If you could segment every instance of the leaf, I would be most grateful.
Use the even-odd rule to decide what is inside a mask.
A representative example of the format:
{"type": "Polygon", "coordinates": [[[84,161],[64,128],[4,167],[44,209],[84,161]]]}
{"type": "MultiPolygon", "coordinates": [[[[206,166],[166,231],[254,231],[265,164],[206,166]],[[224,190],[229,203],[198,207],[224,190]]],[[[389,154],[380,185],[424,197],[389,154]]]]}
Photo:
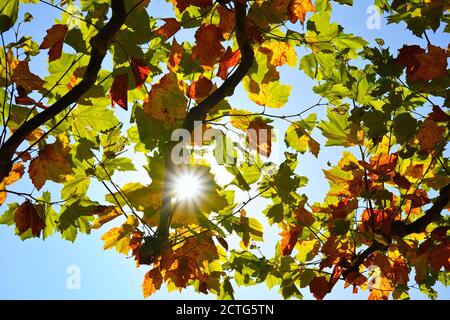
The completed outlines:
{"type": "Polygon", "coordinates": [[[80,138],[85,138],[91,141],[96,142],[97,138],[99,132],[103,132],[113,128],[119,124],[119,122],[113,111],[108,109],[106,106],[102,106],[98,105],[94,107],[82,105],[78,105],[76,109],[72,112],[71,123],[73,130],[78,134],[80,138]]]}
{"type": "Polygon", "coordinates": [[[0,4],[0,32],[2,33],[7,31],[13,26],[16,21],[18,16],[19,6],[19,0],[7,0],[9,1],[5,1],[0,4]]]}
{"type": "Polygon", "coordinates": [[[341,146],[348,147],[354,145],[355,143],[354,139],[351,134],[350,127],[350,123],[346,116],[339,114],[331,109],[328,109],[327,114],[328,121],[321,121],[318,126],[322,133],[327,139],[326,146],[341,146]]]}
{"type": "Polygon", "coordinates": [[[40,49],[50,49],[48,53],[50,62],[58,59],[62,56],[63,43],[65,36],[68,30],[68,26],[64,24],[55,24],[51,28],[47,30],[47,34],[44,39],[40,46],[40,49]]]}
{"type": "Polygon", "coordinates": [[[128,110],[128,99],[127,95],[128,89],[128,73],[124,73],[122,74],[114,77],[114,79],[110,92],[113,107],[115,103],[116,103],[125,110],[128,110]]]}
{"type": "Polygon", "coordinates": [[[323,300],[326,294],[330,292],[330,286],[326,278],[322,276],[323,277],[314,277],[309,284],[310,290],[310,291],[317,300],[323,300]]]}
{"type": "Polygon", "coordinates": [[[14,217],[14,221],[18,230],[21,235],[31,228],[32,233],[34,237],[39,237],[41,232],[45,228],[45,224],[43,220],[39,215],[36,207],[27,200],[23,203],[16,209],[14,217]]]}
{"type": "Polygon", "coordinates": [[[162,20],[166,23],[154,32],[156,33],[156,34],[165,38],[166,39],[168,39],[177,33],[181,28],[181,26],[177,19],[173,18],[166,18],[162,20]]]}
{"type": "Polygon", "coordinates": [[[9,174],[4,180],[0,182],[0,205],[3,204],[6,199],[7,195],[7,192],[3,191],[6,187],[6,186],[10,185],[19,180],[20,180],[24,173],[24,166],[22,162],[18,162],[18,163],[13,164],[12,168],[9,174]]]}
{"type": "Polygon", "coordinates": [[[178,70],[184,54],[184,50],[182,46],[178,44],[178,43],[175,38],[174,38],[172,42],[171,50],[168,61],[167,66],[170,71],[175,72],[178,70]]]}
{"type": "Polygon", "coordinates": [[[47,144],[43,149],[39,151],[39,156],[32,160],[29,166],[28,172],[35,187],[40,190],[48,179],[55,182],[64,182],[66,176],[72,174],[72,165],[68,157],[69,149],[68,147],[64,147],[62,143],[58,141],[52,144],[47,144]]]}
{"type": "Polygon", "coordinates": [[[211,70],[214,65],[219,57],[223,54],[224,48],[220,42],[224,40],[221,29],[215,25],[211,24],[204,24],[195,32],[196,45],[192,49],[191,56],[193,60],[198,60],[201,66],[206,70],[211,70]]]}
{"type": "Polygon", "coordinates": [[[297,64],[297,55],[293,47],[288,43],[283,41],[273,40],[265,41],[259,49],[262,52],[266,53],[270,58],[270,64],[275,67],[282,66],[286,64],[294,68],[297,64]]]}
{"type": "Polygon", "coordinates": [[[152,86],[151,90],[143,105],[145,113],[157,120],[162,121],[167,127],[171,127],[175,126],[176,122],[184,119],[186,115],[186,111],[187,100],[183,92],[180,82],[179,82],[175,73],[171,72],[162,77],[159,82],[152,86]]]}
{"type": "Polygon", "coordinates": [[[189,87],[187,92],[187,96],[192,99],[204,98],[204,97],[208,96],[213,87],[213,83],[207,78],[202,75],[201,75],[198,80],[194,81],[189,87]]]}
{"type": "Polygon", "coordinates": [[[310,114],[306,119],[296,122],[292,123],[288,128],[285,134],[285,142],[287,146],[301,153],[305,153],[307,149],[317,158],[320,150],[320,144],[310,136],[310,133],[314,127],[316,123],[317,114],[310,114]]]}
{"type": "Polygon", "coordinates": [[[272,131],[273,127],[271,126],[265,121],[261,118],[256,118],[251,120],[247,129],[247,136],[248,142],[250,146],[250,150],[256,150],[260,154],[265,157],[269,157],[271,153],[272,139],[272,131]]]}
{"type": "Polygon", "coordinates": [[[162,278],[161,271],[157,268],[151,270],[146,273],[142,285],[143,294],[144,298],[147,298],[158,290],[159,290],[161,286],[163,281],[163,276],[162,278]]]}
{"type": "Polygon", "coordinates": [[[221,5],[217,7],[217,11],[219,15],[220,20],[218,26],[222,31],[225,39],[229,39],[230,35],[232,32],[234,28],[235,24],[235,15],[234,10],[231,10],[221,5]]]}
{"type": "Polygon", "coordinates": [[[220,59],[219,62],[219,67],[217,75],[223,80],[227,79],[228,73],[228,69],[237,65],[241,59],[241,55],[239,50],[234,51],[229,47],[228,46],[223,55],[220,59]]]}
{"type": "Polygon", "coordinates": [[[298,240],[299,235],[301,231],[301,230],[298,226],[294,226],[292,225],[287,227],[287,230],[285,230],[281,233],[280,234],[282,237],[281,244],[281,248],[283,256],[289,256],[292,252],[298,240]]]}
{"type": "Polygon", "coordinates": [[[130,65],[132,73],[134,77],[136,87],[139,88],[144,84],[148,76],[151,72],[150,68],[144,59],[141,59],[131,58],[130,65]]]}
{"type": "Polygon", "coordinates": [[[13,75],[11,80],[28,91],[41,89],[46,82],[36,75],[30,72],[29,67],[27,61],[19,61],[17,65],[13,70],[13,75]]]}
{"type": "Polygon", "coordinates": [[[296,23],[299,19],[302,24],[304,24],[307,12],[314,12],[314,6],[311,1],[312,0],[291,0],[288,7],[289,19],[291,23],[296,23]]]}
{"type": "Polygon", "coordinates": [[[371,300],[388,300],[390,295],[390,294],[394,289],[390,283],[390,282],[385,276],[381,275],[377,277],[375,284],[372,285],[368,299],[371,300]]]}
{"type": "Polygon", "coordinates": [[[427,81],[432,80],[439,77],[447,74],[447,54],[445,50],[439,47],[430,44],[428,47],[428,52],[416,54],[415,57],[419,63],[418,68],[411,75],[411,80],[414,81],[421,79],[427,81]]]}
{"type": "Polygon", "coordinates": [[[419,142],[420,149],[424,152],[428,154],[435,150],[436,150],[436,145],[440,144],[444,139],[444,135],[446,131],[445,126],[439,126],[437,123],[430,119],[426,119],[422,125],[420,126],[419,131],[417,135],[417,138],[419,142]]]}
{"type": "Polygon", "coordinates": [[[130,249],[131,249],[129,245],[130,241],[130,237],[132,233],[138,225],[138,221],[136,217],[132,215],[130,215],[125,223],[120,227],[113,228],[104,234],[101,238],[104,242],[103,249],[105,250],[110,249],[114,247],[117,252],[127,255],[130,249]]]}

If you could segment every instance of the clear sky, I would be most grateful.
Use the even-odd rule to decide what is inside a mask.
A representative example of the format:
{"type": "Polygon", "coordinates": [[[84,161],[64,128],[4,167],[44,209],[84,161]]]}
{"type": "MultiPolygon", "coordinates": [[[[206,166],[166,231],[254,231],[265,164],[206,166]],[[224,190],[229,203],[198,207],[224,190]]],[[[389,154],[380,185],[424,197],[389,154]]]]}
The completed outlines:
{"type": "MultiPolygon", "coordinates": [[[[136,268],[134,260],[112,250],[103,251],[100,237],[109,227],[92,232],[90,236],[80,234],[74,244],[60,239],[58,235],[47,238],[44,243],[41,239],[31,239],[23,242],[15,236],[13,228],[0,225],[0,299],[142,299],[141,284],[148,267],[136,268]],[[81,288],[76,290],[71,290],[67,287],[68,271],[69,266],[78,266],[81,273],[81,288]]],[[[380,29],[368,29],[366,23],[369,16],[367,10],[371,1],[363,0],[355,0],[356,4],[353,8],[335,5],[332,19],[344,26],[346,32],[361,36],[372,43],[375,38],[383,38],[393,53],[405,44],[418,44],[425,48],[427,41],[415,37],[402,25],[385,25],[383,21],[380,29]]],[[[319,159],[307,154],[300,157],[298,173],[309,177],[310,181],[308,187],[302,190],[313,201],[322,201],[328,186],[320,169],[326,166],[327,161],[336,162],[343,148],[322,148],[319,159]]],[[[312,93],[313,82],[297,69],[283,68],[281,74],[281,81],[292,86],[292,94],[285,108],[270,112],[282,114],[294,114],[317,102],[319,98],[312,93]]],[[[20,13],[29,12],[35,17],[32,22],[23,26],[23,35],[31,35],[38,43],[45,37],[45,32],[60,14],[57,10],[44,4],[23,6],[20,13]]],[[[237,299],[277,299],[281,297],[278,292],[278,288],[269,289],[264,285],[248,288],[235,288],[237,299]]],[[[150,299],[206,299],[215,297],[197,294],[188,288],[181,293],[167,293],[167,289],[163,288],[150,299]]],[[[327,295],[326,299],[367,299],[368,291],[353,295],[350,288],[344,290],[341,283],[335,287],[333,293],[327,295]]],[[[265,223],[265,241],[260,250],[270,256],[279,232],[270,228],[265,223]]],[[[254,106],[240,87],[230,101],[233,107],[251,110],[254,106]]],[[[170,6],[162,0],[154,0],[149,8],[151,16],[160,17],[169,16],[170,6]]],[[[254,216],[262,218],[261,212],[268,203],[264,200],[257,200],[245,209],[254,216]]],[[[31,63],[31,71],[42,76],[47,74],[45,61],[40,58],[31,63]]],[[[446,48],[450,39],[444,33],[436,34],[429,33],[431,42],[446,48]]],[[[100,184],[93,184],[90,190],[90,195],[102,201],[104,192],[100,184]]],[[[281,155],[284,150],[283,137],[279,137],[273,153],[281,155]]],[[[118,174],[113,178],[120,184],[130,181],[130,174],[118,174]]],[[[120,109],[115,109],[117,116],[126,123],[130,113],[120,109]]],[[[439,285],[437,288],[441,298],[450,298],[450,289],[446,289],[439,285]]],[[[12,187],[16,190],[30,190],[30,184],[20,182],[12,187]]],[[[418,290],[411,289],[410,296],[416,299],[425,298],[418,290]]],[[[287,128],[285,123],[275,123],[281,133],[287,128]]],[[[308,289],[301,289],[305,299],[312,299],[308,289]]],[[[131,179],[143,180],[138,171],[131,179]]],[[[324,114],[325,109],[316,109],[319,116],[324,114]]],[[[53,184],[49,182],[50,190],[56,190],[53,184]]],[[[314,135],[316,139],[323,143],[319,135],[314,135]]],[[[6,205],[2,205],[0,212],[5,210],[6,205]]],[[[134,162],[139,163],[140,159],[136,157],[134,162]]],[[[15,198],[10,195],[7,202],[15,198]]]]}

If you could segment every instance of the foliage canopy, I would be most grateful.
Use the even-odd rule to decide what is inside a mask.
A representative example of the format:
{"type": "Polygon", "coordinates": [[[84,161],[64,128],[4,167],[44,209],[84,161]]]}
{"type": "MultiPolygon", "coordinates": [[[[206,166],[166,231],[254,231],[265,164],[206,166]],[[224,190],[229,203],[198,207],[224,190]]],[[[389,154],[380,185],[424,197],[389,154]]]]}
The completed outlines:
{"type": "Polygon", "coordinates": [[[149,268],[142,285],[145,298],[166,285],[172,290],[193,286],[196,291],[226,299],[233,299],[235,287],[266,283],[269,288],[279,286],[282,298],[302,298],[301,288],[308,288],[316,299],[323,299],[340,280],[355,291],[369,289],[369,299],[407,299],[410,286],[416,286],[431,299],[438,296],[433,286],[438,282],[448,285],[450,273],[450,226],[447,211],[450,193],[448,159],[445,155],[449,132],[448,50],[428,41],[427,31],[449,33],[448,0],[375,0],[375,4],[390,23],[404,23],[414,35],[427,40],[428,46],[406,45],[397,52],[391,52],[380,38],[373,45],[356,35],[346,33],[343,27],[330,19],[333,6],[353,6],[353,0],[217,0],[172,0],[173,16],[161,18],[152,17],[148,0],[65,0],[59,5],[32,0],[9,0],[0,2],[0,29],[3,41],[0,51],[0,186],[1,224],[13,225],[21,240],[60,233],[62,238],[74,242],[78,234],[105,227],[104,247],[134,257],[138,266],[149,268]],[[339,161],[322,170],[330,186],[323,201],[311,203],[304,191],[309,179],[298,174],[299,159],[307,152],[319,158],[323,149],[335,146],[344,149],[339,161]],[[283,108],[295,89],[279,80],[282,67],[304,73],[314,81],[314,92],[321,100],[290,115],[269,111],[283,108]],[[19,6],[32,3],[41,6],[60,6],[61,16],[41,40],[21,34],[21,26],[32,21],[30,13],[19,17],[19,6]],[[258,246],[264,239],[263,223],[244,207],[262,197],[270,204],[262,213],[270,224],[280,231],[271,256],[262,255],[258,246]],[[202,144],[190,140],[182,149],[188,152],[186,164],[174,162],[173,151],[178,143],[171,138],[177,128],[194,133],[199,129],[214,134],[202,144]],[[201,179],[201,191],[191,199],[178,198],[174,191],[177,177],[187,172],[201,179]],[[288,128],[280,137],[287,149],[279,163],[271,163],[272,142],[280,122],[288,122],[288,128]],[[115,182],[115,173],[136,171],[148,173],[149,184],[131,180],[122,186],[115,182]],[[246,110],[227,101],[240,85],[257,108],[246,110]],[[32,61],[48,53],[48,76],[33,74],[32,61]],[[92,186],[104,186],[104,200],[92,199],[92,186]],[[225,185],[216,177],[218,167],[233,177],[225,185]],[[233,148],[217,156],[220,138],[233,148]],[[144,168],[136,168],[133,152],[145,159],[144,168]],[[115,108],[128,110],[129,122],[119,117],[115,108]],[[24,199],[21,203],[7,201],[13,194],[24,199]],[[240,202],[237,196],[249,193],[248,201],[240,202]],[[4,33],[15,41],[5,42],[4,33]],[[20,190],[14,186],[24,179],[20,190]]]}

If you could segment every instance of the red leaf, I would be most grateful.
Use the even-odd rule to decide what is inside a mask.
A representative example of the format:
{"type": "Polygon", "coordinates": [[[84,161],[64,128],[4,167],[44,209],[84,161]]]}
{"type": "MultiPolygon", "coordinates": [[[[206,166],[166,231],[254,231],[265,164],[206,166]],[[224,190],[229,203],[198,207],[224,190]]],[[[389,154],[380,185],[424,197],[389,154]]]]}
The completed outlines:
{"type": "Polygon", "coordinates": [[[18,95],[15,98],[15,100],[16,104],[23,105],[35,105],[40,108],[44,109],[48,108],[42,104],[42,102],[37,103],[35,100],[29,97],[28,96],[25,89],[21,86],[17,86],[17,91],[18,95]]]}
{"type": "Polygon", "coordinates": [[[234,51],[229,47],[228,46],[225,52],[219,61],[219,67],[217,75],[223,80],[227,79],[228,73],[228,69],[237,65],[241,59],[241,55],[239,50],[234,51]]]}
{"type": "Polygon", "coordinates": [[[416,55],[419,54],[425,53],[425,50],[421,48],[421,47],[417,45],[408,46],[404,45],[399,51],[399,54],[396,61],[399,64],[407,68],[407,75],[410,77],[417,70],[420,65],[420,61],[416,58],[416,55]]]}
{"type": "Polygon", "coordinates": [[[186,8],[190,6],[190,5],[199,7],[204,8],[208,7],[212,5],[212,0],[172,0],[172,1],[176,6],[179,10],[181,14],[186,8]]]}
{"type": "Polygon", "coordinates": [[[147,64],[144,59],[138,59],[132,58],[131,61],[130,66],[135,80],[136,86],[138,88],[142,86],[150,73],[151,73],[150,67],[147,64]]]}
{"type": "Polygon", "coordinates": [[[174,18],[167,18],[163,19],[165,22],[165,24],[155,31],[156,34],[165,38],[168,39],[178,32],[181,28],[180,23],[174,18]]]}
{"type": "Polygon", "coordinates": [[[36,237],[40,235],[41,230],[45,228],[45,224],[41,217],[40,217],[36,208],[33,204],[27,200],[21,205],[16,209],[14,219],[16,226],[18,229],[20,234],[22,234],[30,228],[32,229],[32,234],[36,237]]]}
{"type": "Polygon", "coordinates": [[[48,53],[50,62],[58,59],[61,57],[64,39],[68,29],[67,25],[57,24],[47,30],[47,34],[44,39],[41,45],[40,44],[40,49],[50,49],[48,53]]]}
{"type": "Polygon", "coordinates": [[[289,18],[292,23],[296,23],[299,19],[303,25],[304,24],[307,12],[314,12],[315,9],[313,4],[312,4],[311,0],[291,0],[289,3],[288,8],[288,12],[289,18]]]}
{"type": "Polygon", "coordinates": [[[110,91],[112,102],[113,107],[115,102],[116,103],[125,110],[127,110],[127,102],[128,80],[128,73],[125,73],[114,77],[114,80],[110,90],[110,91]]]}
{"type": "Polygon", "coordinates": [[[210,92],[213,86],[212,81],[207,78],[203,76],[200,76],[199,80],[195,81],[189,86],[187,96],[192,99],[196,99],[206,97],[210,92]]]}
{"type": "Polygon", "coordinates": [[[393,181],[400,187],[407,190],[411,187],[411,184],[407,178],[397,172],[396,172],[393,178],[393,181]]]}
{"type": "Polygon", "coordinates": [[[325,277],[317,277],[313,278],[309,285],[310,287],[310,291],[317,300],[322,300],[326,294],[330,292],[330,287],[328,282],[325,277]]]}

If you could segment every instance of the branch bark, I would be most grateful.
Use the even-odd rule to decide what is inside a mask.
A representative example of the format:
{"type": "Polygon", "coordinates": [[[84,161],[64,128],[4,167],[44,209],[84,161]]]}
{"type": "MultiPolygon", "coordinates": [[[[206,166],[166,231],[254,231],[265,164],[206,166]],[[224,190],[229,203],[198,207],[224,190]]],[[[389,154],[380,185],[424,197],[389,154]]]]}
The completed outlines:
{"type": "MultiPolygon", "coordinates": [[[[250,69],[254,61],[254,51],[248,39],[246,31],[246,1],[242,0],[235,0],[235,29],[237,42],[241,53],[241,60],[237,68],[222,84],[222,85],[195,107],[190,110],[187,115],[182,127],[190,132],[194,130],[195,121],[203,121],[210,111],[222,100],[228,96],[233,95],[235,89],[239,84],[250,69]]],[[[172,190],[170,190],[170,176],[175,170],[175,166],[171,158],[171,154],[174,143],[170,141],[165,148],[165,176],[162,205],[159,224],[155,237],[146,239],[146,244],[143,248],[142,256],[146,256],[150,255],[157,256],[162,247],[167,244],[171,220],[174,209],[172,203],[172,190]]]]}
{"type": "Polygon", "coordinates": [[[95,83],[103,61],[106,55],[109,45],[126,20],[127,15],[125,7],[124,0],[112,0],[111,5],[112,15],[110,19],[90,41],[91,47],[91,56],[85,72],[82,81],[66,94],[47,109],[33,117],[20,126],[0,148],[0,182],[9,174],[13,164],[12,162],[15,152],[28,135],[63,111],[71,105],[79,100],[95,83]]]}

